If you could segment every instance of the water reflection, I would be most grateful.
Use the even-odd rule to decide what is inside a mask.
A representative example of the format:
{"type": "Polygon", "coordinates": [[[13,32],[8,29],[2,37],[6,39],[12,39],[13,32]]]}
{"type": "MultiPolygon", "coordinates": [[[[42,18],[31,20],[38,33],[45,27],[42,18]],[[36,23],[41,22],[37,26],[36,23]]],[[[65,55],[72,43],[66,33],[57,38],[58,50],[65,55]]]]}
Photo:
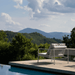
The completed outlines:
{"type": "Polygon", "coordinates": [[[29,74],[26,74],[26,70],[24,69],[13,67],[12,66],[9,70],[9,72],[16,73],[16,75],[27,75],[29,74]]]}
{"type": "Polygon", "coordinates": [[[0,64],[0,75],[55,75],[57,74],[53,74],[41,72],[33,70],[25,69],[20,68],[12,67],[9,65],[4,65],[0,64]]]}
{"type": "Polygon", "coordinates": [[[0,67],[3,68],[3,66],[4,65],[0,64],[0,67]]]}
{"type": "Polygon", "coordinates": [[[55,75],[57,74],[53,74],[41,72],[33,70],[25,69],[12,67],[8,70],[11,72],[20,73],[20,74],[29,75],[55,75]]]}
{"type": "Polygon", "coordinates": [[[9,71],[9,69],[12,67],[8,65],[4,65],[0,64],[0,68],[1,66],[0,71],[0,75],[24,75],[26,74],[22,74],[14,72],[9,71]]]}

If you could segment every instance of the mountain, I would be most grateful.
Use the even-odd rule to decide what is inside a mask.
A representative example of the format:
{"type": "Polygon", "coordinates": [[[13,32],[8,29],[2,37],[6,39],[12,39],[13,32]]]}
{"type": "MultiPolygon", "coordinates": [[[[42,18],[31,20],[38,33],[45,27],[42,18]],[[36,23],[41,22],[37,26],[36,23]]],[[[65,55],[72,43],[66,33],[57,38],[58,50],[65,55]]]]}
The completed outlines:
{"type": "Polygon", "coordinates": [[[53,32],[47,33],[43,31],[37,29],[28,28],[24,29],[18,32],[23,33],[31,33],[35,32],[39,33],[48,38],[54,38],[59,39],[63,39],[63,36],[66,35],[70,35],[70,33],[60,32],[53,32]]]}
{"type": "MultiPolygon", "coordinates": [[[[63,36],[68,35],[70,35],[70,33],[58,32],[53,32],[49,33],[51,35],[49,36],[48,37],[60,39],[63,39],[63,36]]],[[[70,38],[70,37],[69,36],[69,38],[70,38]]]]}
{"type": "MultiPolygon", "coordinates": [[[[61,43],[62,41],[63,40],[52,38],[54,39],[50,38],[47,38],[41,34],[36,32],[32,32],[34,33],[20,33],[23,35],[27,38],[30,39],[32,38],[32,41],[31,42],[38,45],[48,43],[48,44],[55,43],[61,43]],[[38,40],[38,41],[37,42],[37,40],[38,40]]],[[[12,42],[13,36],[15,39],[15,36],[19,33],[17,32],[7,31],[3,31],[6,33],[8,40],[8,42],[12,42]]],[[[0,30],[0,32],[1,32],[1,31],[0,30]]]]}

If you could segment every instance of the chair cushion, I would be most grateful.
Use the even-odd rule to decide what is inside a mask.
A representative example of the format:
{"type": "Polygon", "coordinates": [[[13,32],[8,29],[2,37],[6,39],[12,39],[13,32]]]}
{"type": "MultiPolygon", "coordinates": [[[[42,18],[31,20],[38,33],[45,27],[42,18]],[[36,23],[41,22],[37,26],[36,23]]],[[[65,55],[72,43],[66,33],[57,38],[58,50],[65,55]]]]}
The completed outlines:
{"type": "Polygon", "coordinates": [[[56,45],[65,46],[65,43],[51,43],[51,45],[58,46],[56,45]]]}
{"type": "Polygon", "coordinates": [[[63,54],[58,54],[58,56],[63,56],[63,54]]]}
{"type": "Polygon", "coordinates": [[[48,53],[39,53],[38,56],[48,57],[47,58],[50,56],[46,54],[48,53]]]}
{"type": "Polygon", "coordinates": [[[46,55],[48,53],[39,53],[39,55],[46,55]]]}
{"type": "Polygon", "coordinates": [[[66,43],[52,43],[50,48],[52,49],[57,48],[66,48],[68,47],[64,44],[66,43]]]}
{"type": "Polygon", "coordinates": [[[49,48],[47,52],[48,56],[50,53],[52,48],[53,49],[64,49],[68,47],[64,44],[66,43],[52,43],[49,48]]]}
{"type": "Polygon", "coordinates": [[[65,43],[59,43],[60,46],[66,46],[65,43]]]}
{"type": "Polygon", "coordinates": [[[63,47],[63,49],[68,47],[66,46],[54,46],[51,48],[58,49],[62,49],[63,47]]]}

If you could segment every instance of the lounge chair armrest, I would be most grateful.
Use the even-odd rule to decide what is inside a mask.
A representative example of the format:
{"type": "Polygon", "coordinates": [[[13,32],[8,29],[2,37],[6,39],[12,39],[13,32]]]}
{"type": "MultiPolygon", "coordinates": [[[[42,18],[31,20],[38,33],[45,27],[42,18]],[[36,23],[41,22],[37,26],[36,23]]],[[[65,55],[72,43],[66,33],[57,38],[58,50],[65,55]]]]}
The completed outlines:
{"type": "Polygon", "coordinates": [[[49,49],[42,48],[38,48],[38,52],[39,54],[39,49],[42,50],[47,50],[49,49]]]}

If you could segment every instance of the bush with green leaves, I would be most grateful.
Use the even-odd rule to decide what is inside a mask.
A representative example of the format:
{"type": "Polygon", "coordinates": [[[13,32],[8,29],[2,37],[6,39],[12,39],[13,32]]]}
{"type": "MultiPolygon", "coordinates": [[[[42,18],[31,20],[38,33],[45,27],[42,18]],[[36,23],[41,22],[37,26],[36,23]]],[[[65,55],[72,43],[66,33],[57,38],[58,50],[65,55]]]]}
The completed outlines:
{"type": "Polygon", "coordinates": [[[7,63],[10,59],[11,61],[10,54],[11,50],[9,49],[10,45],[11,44],[6,42],[0,41],[0,63],[7,63]]]}
{"type": "Polygon", "coordinates": [[[11,48],[13,52],[12,51],[13,59],[14,59],[18,60],[22,58],[23,58],[24,55],[28,53],[28,52],[31,47],[31,40],[33,39],[29,39],[24,36],[20,33],[18,33],[15,37],[15,39],[14,37],[11,44],[11,48]]]}
{"type": "MultiPolygon", "coordinates": [[[[66,34],[63,38],[63,41],[62,42],[66,43],[66,44],[68,48],[75,48],[75,28],[73,28],[71,32],[70,39],[68,34],[66,37],[66,34]]],[[[71,54],[71,57],[70,55],[71,59],[72,61],[75,56],[72,56],[71,54]]]]}
{"type": "MultiPolygon", "coordinates": [[[[12,40],[11,44],[10,42],[7,42],[6,38],[7,40],[6,35],[7,37],[6,32],[5,34],[2,30],[0,33],[1,37],[0,38],[0,63],[5,63],[6,64],[10,61],[23,60],[33,60],[37,59],[38,49],[38,48],[42,47],[40,48],[47,48],[48,49],[50,45],[51,44],[46,43],[44,44],[40,44],[39,46],[35,43],[31,43],[32,39],[29,39],[25,37],[25,36],[20,33],[19,33],[16,35],[15,36],[12,40]]],[[[43,59],[43,57],[40,57],[40,59],[43,59]]]]}
{"type": "Polygon", "coordinates": [[[6,41],[7,43],[8,39],[5,37],[7,37],[6,33],[2,30],[0,32],[0,41],[6,41]]]}

